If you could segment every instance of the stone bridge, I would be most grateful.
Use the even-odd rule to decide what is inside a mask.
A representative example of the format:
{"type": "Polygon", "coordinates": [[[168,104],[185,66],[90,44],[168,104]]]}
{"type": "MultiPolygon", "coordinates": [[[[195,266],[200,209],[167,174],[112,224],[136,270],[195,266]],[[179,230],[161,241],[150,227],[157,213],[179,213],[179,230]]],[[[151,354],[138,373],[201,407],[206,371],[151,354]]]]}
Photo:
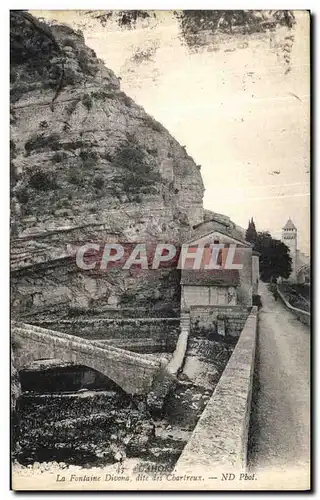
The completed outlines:
{"type": "Polygon", "coordinates": [[[42,359],[59,359],[93,369],[103,374],[114,382],[129,394],[145,394],[150,391],[155,377],[160,369],[160,362],[148,359],[143,355],[94,341],[28,324],[16,322],[12,322],[11,327],[12,338],[16,345],[15,356],[18,371],[22,369],[34,361],[42,359]]]}

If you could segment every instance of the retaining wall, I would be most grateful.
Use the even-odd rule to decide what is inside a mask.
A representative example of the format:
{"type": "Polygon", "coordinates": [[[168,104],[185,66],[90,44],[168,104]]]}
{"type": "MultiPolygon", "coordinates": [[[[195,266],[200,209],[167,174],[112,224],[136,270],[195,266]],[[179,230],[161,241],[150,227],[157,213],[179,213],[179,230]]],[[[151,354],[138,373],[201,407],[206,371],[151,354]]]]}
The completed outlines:
{"type": "Polygon", "coordinates": [[[113,338],[106,340],[92,340],[92,343],[99,345],[111,345],[123,349],[139,353],[145,353],[143,354],[152,353],[170,353],[174,351],[176,345],[173,337],[170,339],[163,338],[165,339],[158,338],[156,339],[149,337],[140,337],[142,338],[122,339],[113,338]]]}
{"type": "Polygon", "coordinates": [[[231,336],[238,337],[243,329],[250,311],[251,307],[248,308],[243,306],[193,306],[190,308],[191,326],[191,330],[194,331],[198,329],[210,333],[217,333],[217,324],[218,316],[224,319],[225,321],[226,334],[231,336]]]}
{"type": "Polygon", "coordinates": [[[97,318],[93,319],[56,320],[35,322],[33,324],[46,328],[51,328],[69,334],[92,340],[123,340],[149,338],[153,338],[155,343],[160,343],[165,346],[169,351],[174,349],[179,333],[180,325],[180,318],[126,318],[122,319],[116,318],[97,318]]]}
{"type": "Polygon", "coordinates": [[[208,474],[216,477],[218,469],[224,473],[228,470],[245,469],[247,461],[247,448],[252,389],[256,342],[257,308],[253,307],[249,315],[234,351],[219,381],[213,394],[199,420],[175,467],[176,474],[182,473],[193,474],[197,471],[203,475],[208,474]]]}

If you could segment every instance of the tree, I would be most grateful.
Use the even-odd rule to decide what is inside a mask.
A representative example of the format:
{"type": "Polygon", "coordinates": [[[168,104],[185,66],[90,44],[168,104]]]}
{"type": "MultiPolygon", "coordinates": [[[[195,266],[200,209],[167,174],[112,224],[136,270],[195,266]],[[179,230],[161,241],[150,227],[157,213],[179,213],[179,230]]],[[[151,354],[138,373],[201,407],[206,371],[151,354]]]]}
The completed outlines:
{"type": "Polygon", "coordinates": [[[260,33],[274,31],[277,27],[285,26],[290,29],[294,26],[295,20],[293,11],[276,10],[183,10],[174,12],[179,21],[181,34],[188,46],[192,48],[198,48],[207,43],[202,39],[198,35],[205,31],[208,36],[218,33],[238,34],[240,33],[245,34],[260,33]]]}
{"type": "Polygon", "coordinates": [[[249,220],[248,228],[247,228],[245,236],[246,241],[247,241],[254,244],[256,241],[257,237],[257,233],[255,224],[253,220],[253,218],[250,219],[252,220],[249,220]]]}
{"type": "Polygon", "coordinates": [[[275,239],[267,232],[258,232],[254,246],[254,250],[258,252],[259,254],[260,276],[262,281],[269,281],[273,278],[282,277],[286,279],[289,277],[292,270],[292,261],[289,248],[279,240],[275,239]]]}
{"type": "MultiPolygon", "coordinates": [[[[284,10],[254,10],[174,10],[173,14],[179,22],[179,37],[187,47],[190,52],[205,51],[212,42],[215,47],[219,45],[221,33],[229,37],[234,36],[237,41],[242,34],[246,36],[265,33],[270,39],[277,31],[277,58],[282,55],[286,69],[285,74],[291,70],[291,55],[294,39],[294,30],[295,18],[294,11],[284,10]],[[286,30],[278,30],[285,26],[286,30]]],[[[126,11],[102,11],[85,11],[85,14],[96,19],[105,27],[110,20],[115,20],[122,29],[135,29],[139,19],[151,27],[150,21],[153,27],[163,23],[157,11],[133,10],[126,11]]]]}

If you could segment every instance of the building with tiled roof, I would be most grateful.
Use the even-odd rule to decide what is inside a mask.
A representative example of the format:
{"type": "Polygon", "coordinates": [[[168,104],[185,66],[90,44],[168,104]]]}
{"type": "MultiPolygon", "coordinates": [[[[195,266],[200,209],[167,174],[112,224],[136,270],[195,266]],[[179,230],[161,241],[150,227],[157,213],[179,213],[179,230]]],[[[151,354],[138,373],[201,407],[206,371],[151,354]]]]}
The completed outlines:
{"type": "Polygon", "coordinates": [[[188,244],[195,248],[204,247],[207,251],[202,254],[207,257],[212,245],[224,245],[219,254],[221,260],[217,259],[217,265],[221,265],[219,269],[206,269],[209,260],[203,257],[200,268],[194,270],[188,265],[181,271],[181,305],[187,309],[193,306],[229,306],[242,305],[247,307],[252,305],[252,295],[258,293],[259,271],[259,256],[253,253],[251,244],[245,240],[244,231],[233,223],[229,217],[211,212],[205,211],[205,221],[193,228],[188,244]],[[226,255],[233,251],[232,264],[226,262],[226,255]]]}
{"type": "Polygon", "coordinates": [[[196,270],[186,270],[181,270],[181,285],[207,286],[228,287],[235,287],[239,286],[240,282],[239,270],[235,269],[228,269],[196,270]]]}

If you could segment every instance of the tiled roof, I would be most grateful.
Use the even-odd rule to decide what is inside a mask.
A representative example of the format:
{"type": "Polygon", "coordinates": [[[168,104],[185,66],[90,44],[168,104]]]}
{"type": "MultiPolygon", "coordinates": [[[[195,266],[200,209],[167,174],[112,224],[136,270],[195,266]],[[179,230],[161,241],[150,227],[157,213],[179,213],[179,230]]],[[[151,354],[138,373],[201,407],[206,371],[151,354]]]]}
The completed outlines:
{"type": "Polygon", "coordinates": [[[292,221],[290,217],[287,222],[283,228],[284,229],[296,229],[296,227],[292,221]]]}
{"type": "Polygon", "coordinates": [[[211,270],[181,270],[181,284],[183,285],[202,286],[235,287],[239,285],[240,283],[239,271],[235,269],[215,269],[211,270]]]}
{"type": "Polygon", "coordinates": [[[216,220],[207,221],[202,223],[195,227],[191,235],[190,241],[194,241],[199,239],[209,234],[214,232],[218,232],[237,241],[246,246],[251,246],[245,240],[241,232],[233,223],[227,224],[222,223],[216,220]]]}

